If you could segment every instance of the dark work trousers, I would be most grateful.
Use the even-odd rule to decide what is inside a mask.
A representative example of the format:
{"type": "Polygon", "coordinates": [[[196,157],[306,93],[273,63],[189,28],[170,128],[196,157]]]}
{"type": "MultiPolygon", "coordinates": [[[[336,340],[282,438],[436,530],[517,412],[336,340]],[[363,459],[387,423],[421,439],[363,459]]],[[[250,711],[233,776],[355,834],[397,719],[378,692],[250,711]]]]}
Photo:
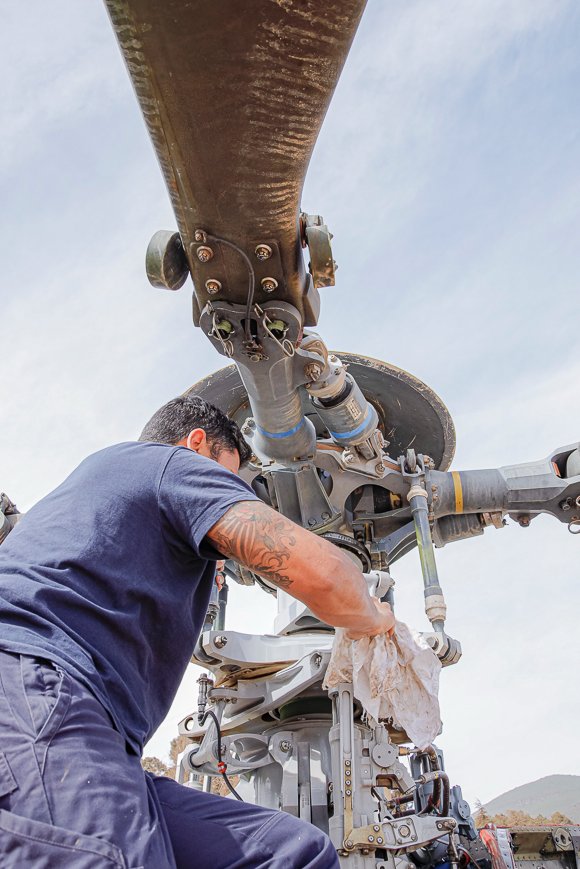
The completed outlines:
{"type": "Polygon", "coordinates": [[[125,869],[267,869],[337,869],[337,854],[326,836],[313,827],[283,812],[273,811],[187,788],[169,779],[144,774],[137,756],[126,751],[125,742],[101,704],[85,687],[54,664],[41,659],[0,651],[0,868],[5,869],[109,869],[116,866],[125,869]]]}

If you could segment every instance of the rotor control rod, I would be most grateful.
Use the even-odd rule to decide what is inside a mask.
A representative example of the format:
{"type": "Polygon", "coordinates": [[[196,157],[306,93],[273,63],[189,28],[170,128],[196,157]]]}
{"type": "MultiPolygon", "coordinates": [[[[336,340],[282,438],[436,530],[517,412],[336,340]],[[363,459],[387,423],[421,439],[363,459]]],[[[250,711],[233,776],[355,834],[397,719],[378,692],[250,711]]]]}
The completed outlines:
{"type": "Polygon", "coordinates": [[[428,509],[428,495],[424,487],[417,482],[412,486],[407,495],[413,517],[424,585],[425,609],[428,618],[436,633],[444,633],[444,627],[446,615],[446,606],[441,586],[440,586],[429,522],[428,509]]]}

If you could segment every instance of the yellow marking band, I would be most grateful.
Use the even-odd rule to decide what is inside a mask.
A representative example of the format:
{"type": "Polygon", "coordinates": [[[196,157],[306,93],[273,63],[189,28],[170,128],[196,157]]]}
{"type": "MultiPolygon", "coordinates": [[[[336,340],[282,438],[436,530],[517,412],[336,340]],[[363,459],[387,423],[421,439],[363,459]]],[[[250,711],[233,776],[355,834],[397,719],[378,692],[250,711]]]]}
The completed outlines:
{"type": "Polygon", "coordinates": [[[455,497],[455,504],[456,512],[461,513],[463,512],[463,494],[460,473],[454,470],[452,473],[455,497]]]}

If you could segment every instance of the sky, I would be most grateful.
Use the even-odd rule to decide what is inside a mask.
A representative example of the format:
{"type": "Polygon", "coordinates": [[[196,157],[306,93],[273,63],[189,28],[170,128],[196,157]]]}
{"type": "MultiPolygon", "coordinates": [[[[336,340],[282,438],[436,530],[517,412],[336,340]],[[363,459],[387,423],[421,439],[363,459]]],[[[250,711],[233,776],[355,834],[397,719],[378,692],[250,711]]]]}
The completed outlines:
{"type": "MultiPolygon", "coordinates": [[[[580,111],[580,5],[568,0],[370,0],[313,155],[301,202],[306,212],[323,214],[333,234],[338,286],[323,290],[319,330],[331,348],[376,356],[408,370],[428,383],[448,405],[457,429],[456,469],[494,467],[537,459],[580,438],[580,292],[580,111]]],[[[153,410],[223,363],[190,319],[190,283],[176,294],[150,288],[144,272],[144,250],[156,229],[176,227],[168,197],[103,5],[95,0],[32,0],[27,5],[5,4],[0,42],[0,240],[2,263],[0,283],[0,486],[25,510],[60,482],[87,454],[114,442],[135,438],[153,410]]],[[[464,645],[461,663],[442,672],[440,697],[447,771],[469,800],[488,800],[512,787],[554,772],[580,774],[577,740],[580,585],[580,543],[555,519],[540,516],[525,530],[514,524],[438,551],[438,566],[448,605],[448,631],[464,645]]],[[[426,629],[418,556],[413,552],[394,566],[398,616],[417,629],[426,629]]],[[[274,615],[270,599],[254,589],[233,588],[227,627],[267,633],[274,615]]],[[[165,758],[178,720],[196,706],[195,671],[191,667],[167,719],[146,750],[165,758]]]]}

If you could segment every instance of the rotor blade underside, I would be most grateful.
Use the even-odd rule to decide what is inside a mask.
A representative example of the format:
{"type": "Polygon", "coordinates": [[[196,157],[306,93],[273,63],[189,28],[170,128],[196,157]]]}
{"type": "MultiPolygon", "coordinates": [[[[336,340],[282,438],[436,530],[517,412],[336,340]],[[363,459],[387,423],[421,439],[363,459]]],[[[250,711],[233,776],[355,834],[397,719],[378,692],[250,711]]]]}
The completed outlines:
{"type": "MultiPolygon", "coordinates": [[[[190,0],[105,0],[169,190],[200,306],[208,301],[205,283],[211,271],[198,259],[194,233],[197,228],[235,243],[251,257],[258,242],[271,245],[273,252],[270,271],[278,267],[281,278],[276,298],[296,305],[309,325],[316,321],[317,305],[303,265],[298,218],[301,192],[311,153],[367,0],[190,0]]],[[[237,251],[222,246],[211,265],[215,273],[225,276],[226,285],[220,297],[243,304],[247,295],[248,271],[237,251]]],[[[256,302],[264,298],[257,269],[256,302]]]]}

